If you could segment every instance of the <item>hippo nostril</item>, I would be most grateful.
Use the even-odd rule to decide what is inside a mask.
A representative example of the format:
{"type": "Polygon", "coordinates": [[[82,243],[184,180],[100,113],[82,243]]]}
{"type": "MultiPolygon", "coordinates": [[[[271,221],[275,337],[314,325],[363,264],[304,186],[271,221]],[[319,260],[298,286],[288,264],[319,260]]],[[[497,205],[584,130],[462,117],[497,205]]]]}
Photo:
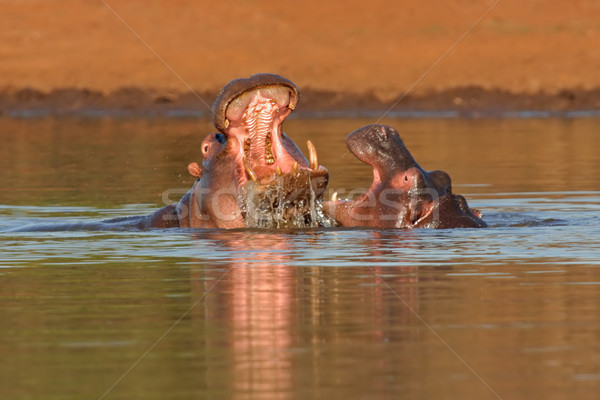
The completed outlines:
{"type": "Polygon", "coordinates": [[[408,182],[408,176],[406,175],[404,175],[404,181],[407,182],[408,182]]]}
{"type": "Polygon", "coordinates": [[[206,153],[208,152],[209,146],[207,145],[205,145],[203,149],[203,152],[206,153]]]}

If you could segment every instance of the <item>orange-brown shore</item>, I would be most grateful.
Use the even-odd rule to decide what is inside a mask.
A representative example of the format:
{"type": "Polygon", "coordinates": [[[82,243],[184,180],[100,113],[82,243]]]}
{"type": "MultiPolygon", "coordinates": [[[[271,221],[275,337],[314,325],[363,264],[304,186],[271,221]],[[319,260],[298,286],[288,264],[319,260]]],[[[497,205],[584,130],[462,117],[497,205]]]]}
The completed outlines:
{"type": "Polygon", "coordinates": [[[396,111],[454,111],[460,114],[500,114],[508,111],[543,110],[559,114],[576,110],[600,111],[600,16],[600,1],[576,0],[570,2],[530,0],[526,2],[474,0],[420,2],[416,0],[397,2],[388,0],[331,2],[308,0],[299,5],[273,0],[225,2],[63,0],[59,2],[4,0],[0,14],[0,114],[7,115],[66,114],[105,112],[131,114],[206,113],[219,88],[230,80],[260,72],[276,72],[296,82],[304,94],[298,112],[359,111],[384,112],[392,107],[396,111]]]}

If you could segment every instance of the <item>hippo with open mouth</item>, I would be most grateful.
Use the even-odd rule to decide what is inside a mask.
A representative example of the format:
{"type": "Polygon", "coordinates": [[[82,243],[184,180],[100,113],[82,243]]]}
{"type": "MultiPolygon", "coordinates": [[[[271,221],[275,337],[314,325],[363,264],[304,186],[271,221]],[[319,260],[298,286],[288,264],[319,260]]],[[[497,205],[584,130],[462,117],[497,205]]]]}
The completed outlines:
{"type": "Polygon", "coordinates": [[[452,193],[450,176],[444,171],[425,171],[414,159],[404,144],[397,131],[390,126],[375,124],[365,126],[349,134],[346,139],[347,148],[360,160],[372,166],[374,178],[371,187],[361,196],[353,200],[338,200],[335,192],[330,201],[323,203],[323,210],[341,226],[352,227],[401,228],[436,228],[487,227],[479,211],[469,208],[464,197],[452,193]]]}
{"type": "Polygon", "coordinates": [[[257,74],[245,79],[233,80],[222,89],[213,105],[213,122],[219,132],[207,136],[201,144],[203,164],[191,163],[188,167],[189,172],[198,178],[192,187],[177,204],[168,205],[151,215],[140,227],[240,228],[245,227],[306,227],[326,225],[327,220],[320,210],[320,202],[328,182],[328,171],[318,164],[316,149],[309,140],[307,144],[310,153],[308,161],[297,146],[282,130],[282,123],[297,105],[299,97],[298,89],[292,82],[283,77],[273,74],[257,74]]]}
{"type": "MultiPolygon", "coordinates": [[[[99,222],[58,225],[46,229],[185,228],[300,228],[342,226],[346,227],[411,228],[427,227],[431,228],[486,227],[479,211],[469,208],[464,197],[452,193],[450,176],[442,171],[426,171],[418,165],[404,144],[396,130],[386,125],[368,125],[348,135],[346,145],[357,158],[373,167],[373,183],[366,193],[353,200],[337,200],[335,193],[330,201],[322,201],[329,178],[327,169],[319,165],[315,148],[308,140],[309,160],[305,157],[295,143],[283,132],[282,123],[295,108],[299,99],[298,89],[290,80],[275,74],[257,74],[248,78],[233,80],[222,89],[213,105],[213,122],[218,131],[207,136],[201,144],[203,163],[189,163],[188,172],[197,178],[191,189],[177,203],[168,205],[150,215],[116,218],[99,222]]],[[[25,227],[34,230],[41,227],[25,227]]]]}

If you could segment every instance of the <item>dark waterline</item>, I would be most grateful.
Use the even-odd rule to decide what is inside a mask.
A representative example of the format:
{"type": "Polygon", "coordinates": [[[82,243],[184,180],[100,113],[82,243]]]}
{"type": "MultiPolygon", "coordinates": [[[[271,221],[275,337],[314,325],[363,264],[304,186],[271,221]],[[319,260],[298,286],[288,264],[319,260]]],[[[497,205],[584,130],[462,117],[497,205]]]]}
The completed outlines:
{"type": "MultiPolygon", "coordinates": [[[[299,111],[289,119],[345,119],[366,118],[376,120],[381,118],[396,119],[486,119],[491,118],[514,119],[552,119],[595,118],[600,117],[600,110],[596,109],[566,110],[496,110],[492,109],[474,110],[455,110],[451,109],[431,110],[389,110],[385,109],[371,110],[339,109],[341,110],[317,111],[299,111]]],[[[120,109],[110,110],[89,108],[91,109],[57,111],[53,109],[22,109],[12,110],[4,113],[4,117],[23,119],[50,118],[182,118],[194,118],[199,119],[212,117],[209,111],[194,109],[168,109],[159,111],[149,110],[126,110],[120,109]]]]}

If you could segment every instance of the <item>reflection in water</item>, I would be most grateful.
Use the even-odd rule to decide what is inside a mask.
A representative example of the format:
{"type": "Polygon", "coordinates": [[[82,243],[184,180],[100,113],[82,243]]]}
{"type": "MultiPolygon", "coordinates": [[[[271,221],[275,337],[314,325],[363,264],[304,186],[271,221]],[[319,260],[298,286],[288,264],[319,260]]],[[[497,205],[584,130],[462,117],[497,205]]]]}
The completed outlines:
{"type": "MultiPolygon", "coordinates": [[[[207,341],[230,348],[233,398],[245,398],[252,393],[261,393],[261,398],[291,399],[298,384],[294,371],[298,366],[298,359],[308,357],[310,376],[303,377],[303,381],[312,382],[313,386],[303,388],[311,394],[306,398],[319,398],[324,395],[322,386],[325,377],[332,382],[347,381],[348,365],[337,365],[330,368],[323,364],[324,349],[348,347],[359,354],[365,350],[373,360],[380,359],[363,378],[354,382],[355,390],[368,390],[373,393],[386,391],[389,378],[377,372],[400,370],[400,366],[386,361],[385,343],[411,341],[419,331],[399,329],[414,319],[413,313],[418,313],[417,268],[409,266],[388,267],[391,253],[399,241],[407,248],[415,245],[409,234],[393,232],[376,232],[357,243],[356,247],[369,250],[357,260],[357,268],[352,275],[358,286],[349,292],[344,282],[349,277],[336,268],[314,266],[298,268],[291,267],[298,259],[298,254],[323,246],[321,233],[303,235],[303,248],[297,248],[292,236],[255,232],[252,235],[208,232],[194,234],[194,240],[209,241],[218,247],[212,251],[236,255],[215,270],[199,269],[192,278],[194,282],[203,282],[193,290],[193,298],[200,298],[210,289],[204,309],[195,315],[206,331],[227,332],[225,339],[219,335],[207,341]],[[401,284],[400,288],[390,291],[390,283],[401,284]],[[370,349],[354,348],[360,344],[369,343],[370,349]],[[222,329],[213,329],[216,323],[224,325],[222,329]],[[389,282],[382,282],[383,277],[389,277],[389,282]],[[369,264],[360,268],[361,261],[369,264]]],[[[340,361],[354,365],[358,360],[347,359],[340,361]]],[[[353,366],[360,372],[360,365],[353,366]]]]}
{"type": "MultiPolygon", "coordinates": [[[[223,237],[211,237],[215,242],[224,245],[219,250],[239,255],[233,257],[230,262],[223,266],[228,272],[224,279],[222,270],[202,272],[204,285],[193,292],[195,297],[199,297],[213,285],[214,280],[223,279],[207,303],[204,323],[207,327],[218,321],[226,326],[227,338],[214,338],[215,342],[225,340],[231,351],[231,371],[233,398],[247,398],[248,393],[262,393],[262,398],[274,399],[289,398],[292,386],[292,363],[290,350],[294,347],[294,327],[297,269],[287,267],[286,262],[290,260],[286,253],[289,249],[285,242],[276,236],[265,234],[257,234],[250,240],[232,240],[224,233],[223,237]]],[[[199,234],[195,239],[204,240],[203,234],[199,234]]]]}
{"type": "MultiPolygon", "coordinates": [[[[196,120],[0,120],[0,178],[4,184],[0,191],[0,352],[6,362],[0,363],[0,398],[20,399],[41,398],[69,399],[98,398],[117,382],[105,399],[226,398],[375,398],[498,399],[488,386],[503,399],[596,399],[600,390],[600,259],[600,173],[598,120],[391,120],[423,168],[448,170],[458,191],[466,194],[470,204],[482,210],[490,228],[478,230],[374,230],[332,229],[289,231],[101,231],[9,232],[5,230],[31,223],[77,222],[148,213],[162,203],[162,195],[185,192],[193,182],[184,169],[190,161],[199,161],[199,142],[213,128],[196,120]]],[[[333,189],[366,187],[372,182],[371,170],[346,152],[343,142],[345,134],[371,121],[349,120],[287,120],[285,130],[300,144],[311,138],[319,150],[321,163],[330,169],[333,189]]]]}
{"type": "Polygon", "coordinates": [[[252,263],[245,262],[245,256],[232,259],[231,268],[227,282],[229,298],[221,299],[230,306],[230,333],[233,355],[233,368],[234,386],[236,393],[260,392],[265,394],[267,398],[284,398],[283,394],[289,394],[291,387],[291,363],[289,350],[292,346],[293,336],[292,318],[294,314],[293,308],[295,297],[295,270],[286,267],[286,256],[282,253],[287,249],[284,242],[258,234],[247,247],[243,242],[232,242],[230,251],[252,254],[252,263]],[[270,249],[268,253],[264,252],[264,248],[270,249]]]}
{"type": "MultiPolygon", "coordinates": [[[[10,355],[11,362],[0,365],[0,393],[9,398],[53,397],[60,398],[99,397],[160,338],[164,337],[115,388],[113,397],[164,398],[164,393],[181,393],[183,397],[226,398],[465,398],[469,399],[496,398],[466,364],[503,398],[561,398],[576,390],[579,398],[594,398],[600,385],[597,375],[600,301],[598,263],[598,226],[584,226],[580,202],[573,202],[574,212],[562,207],[563,216],[575,225],[517,228],[506,226],[480,230],[418,230],[410,231],[328,230],[277,232],[249,231],[62,232],[3,234],[0,270],[3,330],[0,353],[10,355]],[[170,329],[196,303],[189,316],[170,329]]],[[[515,213],[523,212],[522,204],[512,203],[515,213]]]]}

